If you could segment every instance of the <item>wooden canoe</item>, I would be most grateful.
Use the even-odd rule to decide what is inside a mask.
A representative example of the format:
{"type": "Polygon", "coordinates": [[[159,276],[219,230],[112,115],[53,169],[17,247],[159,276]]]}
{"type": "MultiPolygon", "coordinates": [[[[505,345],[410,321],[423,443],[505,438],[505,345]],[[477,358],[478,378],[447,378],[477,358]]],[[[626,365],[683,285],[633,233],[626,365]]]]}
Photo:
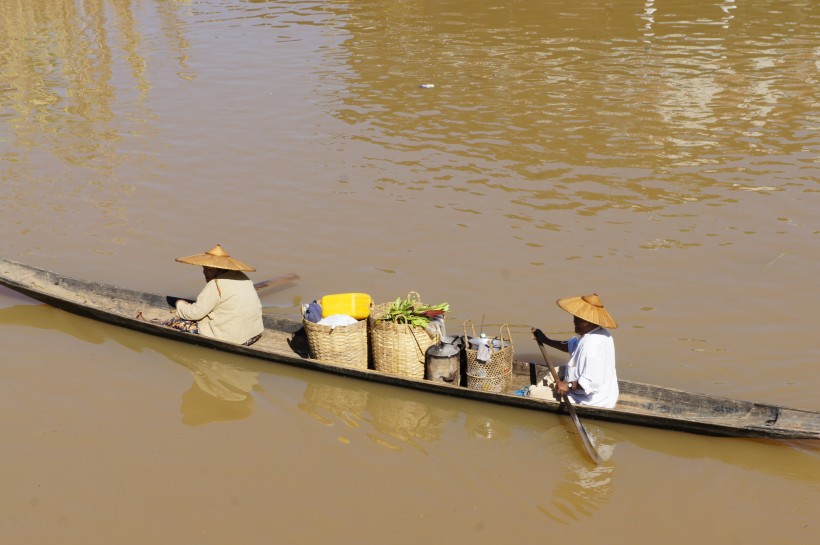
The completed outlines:
{"type": "MultiPolygon", "coordinates": [[[[264,315],[265,332],[260,340],[250,347],[177,331],[152,322],[136,319],[140,310],[146,318],[169,317],[173,297],[135,291],[104,284],[76,279],[0,258],[0,284],[32,298],[66,311],[104,322],[159,336],[278,363],[428,392],[541,411],[564,412],[563,406],[556,401],[517,396],[511,393],[485,392],[439,382],[387,374],[368,369],[353,369],[309,358],[301,322],[264,315]]],[[[622,380],[619,384],[621,393],[618,404],[613,410],[576,405],[579,417],[716,436],[748,437],[778,439],[820,439],[820,412],[725,398],[622,380]]],[[[530,383],[529,365],[517,361],[511,391],[530,383]]]]}

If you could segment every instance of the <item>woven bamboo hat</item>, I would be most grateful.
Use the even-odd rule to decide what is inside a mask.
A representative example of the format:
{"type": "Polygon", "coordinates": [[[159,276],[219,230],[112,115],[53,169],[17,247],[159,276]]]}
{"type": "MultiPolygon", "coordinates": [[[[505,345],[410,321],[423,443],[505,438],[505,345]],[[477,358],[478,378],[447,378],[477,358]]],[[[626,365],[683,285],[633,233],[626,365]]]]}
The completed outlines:
{"type": "Polygon", "coordinates": [[[594,324],[607,328],[613,329],[617,328],[617,324],[605,308],[597,294],[593,294],[576,297],[558,299],[556,302],[559,307],[571,314],[594,324]]]}
{"type": "Polygon", "coordinates": [[[175,259],[178,262],[189,264],[222,269],[241,271],[256,271],[256,269],[242,262],[231,257],[220,245],[216,246],[204,253],[175,259]]]}

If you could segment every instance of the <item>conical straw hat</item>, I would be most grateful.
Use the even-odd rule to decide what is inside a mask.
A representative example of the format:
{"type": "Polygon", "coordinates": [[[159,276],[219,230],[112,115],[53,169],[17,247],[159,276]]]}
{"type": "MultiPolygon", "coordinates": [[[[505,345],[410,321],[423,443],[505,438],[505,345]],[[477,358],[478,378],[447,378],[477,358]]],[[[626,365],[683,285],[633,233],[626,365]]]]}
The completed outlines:
{"type": "Polygon", "coordinates": [[[207,252],[186,257],[176,258],[177,262],[208,267],[231,270],[242,271],[255,271],[256,269],[229,256],[220,245],[217,245],[207,252]]]}
{"type": "Polygon", "coordinates": [[[617,324],[605,308],[598,295],[594,293],[589,295],[559,299],[556,302],[560,308],[575,316],[597,325],[612,329],[617,328],[617,324]]]}

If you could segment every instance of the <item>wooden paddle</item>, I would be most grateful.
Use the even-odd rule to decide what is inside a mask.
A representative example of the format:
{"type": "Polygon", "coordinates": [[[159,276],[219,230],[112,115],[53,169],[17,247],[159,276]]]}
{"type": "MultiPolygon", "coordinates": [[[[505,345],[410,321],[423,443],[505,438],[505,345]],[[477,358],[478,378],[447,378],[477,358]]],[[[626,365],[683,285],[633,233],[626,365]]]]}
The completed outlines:
{"type": "Polygon", "coordinates": [[[280,286],[294,281],[300,278],[296,273],[289,273],[275,278],[258,282],[254,284],[254,288],[259,292],[265,291],[271,288],[280,286]]]}
{"type": "MultiPolygon", "coordinates": [[[[577,415],[574,407],[568,398],[568,394],[561,394],[561,398],[564,404],[567,408],[578,432],[580,436],[585,450],[595,464],[600,465],[602,461],[590,439],[585,428],[577,415]]],[[[560,381],[557,373],[548,356],[545,345],[538,343],[540,350],[545,361],[556,384],[560,381]]]]}

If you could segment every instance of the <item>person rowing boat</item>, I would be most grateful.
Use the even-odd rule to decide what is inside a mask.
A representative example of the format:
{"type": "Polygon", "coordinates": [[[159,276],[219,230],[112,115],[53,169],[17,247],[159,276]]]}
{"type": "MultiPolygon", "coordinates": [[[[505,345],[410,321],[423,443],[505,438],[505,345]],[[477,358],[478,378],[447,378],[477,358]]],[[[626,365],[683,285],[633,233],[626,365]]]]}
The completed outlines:
{"type": "Polygon", "coordinates": [[[576,336],[566,341],[559,341],[549,338],[539,329],[533,329],[533,336],[538,343],[571,354],[568,363],[559,370],[559,381],[554,382],[549,374],[545,380],[546,384],[534,385],[524,390],[520,394],[540,398],[550,398],[557,394],[566,394],[573,403],[609,408],[615,407],[619,394],[616,366],[614,342],[608,329],[616,329],[618,325],[605,308],[598,295],[594,293],[589,295],[559,299],[556,302],[559,307],[573,315],[574,328],[576,336]]]}

